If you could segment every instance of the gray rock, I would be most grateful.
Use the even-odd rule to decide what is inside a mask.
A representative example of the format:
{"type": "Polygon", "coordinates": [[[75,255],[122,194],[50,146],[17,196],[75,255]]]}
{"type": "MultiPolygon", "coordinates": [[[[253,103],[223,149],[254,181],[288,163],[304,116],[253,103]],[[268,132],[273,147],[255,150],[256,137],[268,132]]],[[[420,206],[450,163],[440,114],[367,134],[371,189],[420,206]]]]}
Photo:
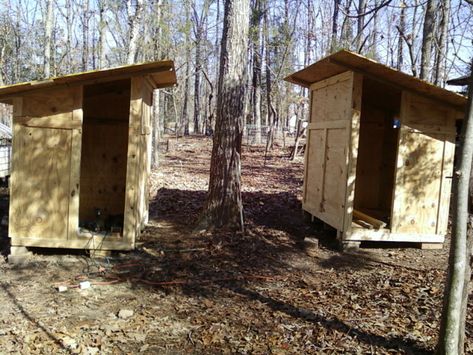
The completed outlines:
{"type": "Polygon", "coordinates": [[[134,312],[133,310],[123,309],[121,309],[118,314],[118,317],[121,319],[127,319],[133,316],[134,312]]]}

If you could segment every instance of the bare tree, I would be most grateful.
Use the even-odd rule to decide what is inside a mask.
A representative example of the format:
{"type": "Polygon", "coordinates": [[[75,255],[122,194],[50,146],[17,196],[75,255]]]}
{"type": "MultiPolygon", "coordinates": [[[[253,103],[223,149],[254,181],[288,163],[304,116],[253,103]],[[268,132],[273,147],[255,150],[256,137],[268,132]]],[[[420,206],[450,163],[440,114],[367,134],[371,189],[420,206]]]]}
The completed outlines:
{"type": "Polygon", "coordinates": [[[82,12],[82,70],[85,71],[88,69],[89,49],[89,16],[90,18],[89,11],[89,0],[85,0],[83,3],[82,12]]]}
{"type": "Polygon", "coordinates": [[[135,8],[133,13],[131,1],[132,0],[128,0],[127,5],[128,12],[129,30],[129,41],[128,48],[127,63],[130,64],[134,63],[136,59],[138,44],[139,32],[141,23],[143,8],[143,0],[136,0],[135,8]]]}
{"type": "Polygon", "coordinates": [[[450,18],[450,0],[443,0],[440,5],[441,9],[441,16],[439,26],[439,35],[437,43],[437,47],[435,63],[434,78],[434,83],[437,85],[442,84],[440,85],[445,86],[445,66],[448,34],[450,18]]]}
{"type": "Polygon", "coordinates": [[[427,0],[426,8],[425,12],[423,30],[423,36],[422,43],[421,56],[420,79],[428,80],[429,75],[431,66],[432,52],[433,37],[435,24],[435,20],[436,0],[427,0]]]}
{"type": "MultiPolygon", "coordinates": [[[[182,120],[184,128],[184,132],[182,133],[186,136],[189,135],[189,110],[188,108],[190,84],[191,58],[191,54],[190,33],[188,29],[186,29],[185,34],[185,63],[184,94],[182,106],[182,120]]],[[[186,16],[186,27],[190,24],[191,18],[190,16],[191,6],[190,0],[185,0],[184,4],[186,16]]]]}
{"type": "Polygon", "coordinates": [[[403,36],[406,30],[405,13],[406,5],[403,0],[401,0],[400,3],[399,25],[398,26],[399,31],[398,42],[397,64],[397,69],[400,70],[402,69],[404,59],[403,58],[403,52],[404,48],[403,43],[403,36]]]}
{"type": "Polygon", "coordinates": [[[263,15],[262,0],[254,0],[252,6],[252,10],[251,27],[250,31],[252,46],[252,89],[252,102],[253,120],[256,132],[255,139],[255,144],[261,144],[261,73],[262,41],[262,17],[263,15]]]}
{"type": "Polygon", "coordinates": [[[453,192],[453,211],[452,236],[450,250],[448,274],[445,288],[444,303],[441,327],[437,349],[438,354],[464,354],[465,321],[467,309],[468,289],[471,276],[470,262],[472,253],[472,234],[473,216],[468,214],[472,212],[469,203],[469,184],[471,179],[473,152],[473,61],[472,64],[472,73],[469,80],[469,96],[467,110],[460,137],[460,146],[458,166],[454,171],[455,181],[453,192]],[[467,231],[470,225],[470,232],[467,231]]]}
{"type": "Polygon", "coordinates": [[[225,0],[224,26],[222,35],[219,79],[218,83],[217,108],[216,122],[211,162],[208,198],[201,219],[201,225],[207,228],[224,227],[243,229],[243,209],[241,195],[241,167],[240,156],[241,152],[242,126],[244,117],[245,83],[247,59],[249,17],[249,0],[225,0]]]}
{"type": "Polygon", "coordinates": [[[106,11],[105,0],[98,0],[99,23],[98,25],[99,29],[98,48],[98,66],[100,70],[106,66],[105,61],[105,46],[106,30],[105,9],[106,11]]]}
{"type": "Polygon", "coordinates": [[[335,50],[337,43],[338,23],[338,16],[341,0],[333,0],[334,6],[333,10],[332,23],[332,28],[331,43],[330,50],[331,52],[335,50]]]}
{"type": "Polygon", "coordinates": [[[51,76],[51,47],[52,43],[51,43],[53,23],[53,0],[47,0],[46,5],[45,28],[45,33],[43,53],[43,57],[44,65],[43,67],[44,77],[47,78],[51,76]]]}

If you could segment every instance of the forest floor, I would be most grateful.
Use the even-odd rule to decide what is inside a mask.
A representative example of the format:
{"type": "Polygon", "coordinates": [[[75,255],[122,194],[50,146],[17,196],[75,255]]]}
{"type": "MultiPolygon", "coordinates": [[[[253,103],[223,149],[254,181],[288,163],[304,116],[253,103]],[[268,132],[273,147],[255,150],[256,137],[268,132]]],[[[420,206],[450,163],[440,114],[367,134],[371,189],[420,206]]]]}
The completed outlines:
{"type": "MultiPolygon", "coordinates": [[[[58,255],[58,251],[38,251],[24,264],[15,265],[0,261],[0,353],[48,354],[55,353],[146,353],[150,354],[183,353],[301,354],[305,353],[342,354],[432,354],[438,331],[448,250],[424,250],[377,244],[349,253],[338,252],[330,231],[320,231],[303,221],[301,210],[303,161],[289,162],[287,150],[276,149],[264,160],[264,148],[243,147],[242,178],[246,226],[245,234],[194,232],[193,227],[206,195],[212,141],[206,138],[188,138],[170,142],[170,151],[164,154],[161,167],[153,172],[150,224],[140,239],[136,251],[118,254],[108,259],[100,260],[81,255],[58,255]],[[91,280],[92,287],[82,290],[73,287],[61,293],[54,287],[61,284],[76,285],[82,280],[91,280]],[[319,249],[304,250],[303,237],[313,237],[319,239],[319,249]]],[[[470,303],[467,330],[467,352],[473,352],[473,314],[470,303]]]]}

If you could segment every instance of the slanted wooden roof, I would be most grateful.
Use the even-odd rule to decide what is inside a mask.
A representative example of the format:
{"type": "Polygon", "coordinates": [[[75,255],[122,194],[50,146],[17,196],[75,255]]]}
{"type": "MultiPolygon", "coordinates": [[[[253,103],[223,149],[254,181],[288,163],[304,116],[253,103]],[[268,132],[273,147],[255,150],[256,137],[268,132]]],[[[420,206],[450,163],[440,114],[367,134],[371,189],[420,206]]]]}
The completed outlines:
{"type": "Polygon", "coordinates": [[[473,77],[469,75],[467,76],[465,76],[449,80],[448,82],[447,80],[447,84],[451,85],[460,86],[465,86],[473,83],[473,77]]]}
{"type": "Polygon", "coordinates": [[[312,84],[349,70],[359,72],[372,79],[388,83],[397,87],[408,90],[439,100],[457,107],[462,108],[466,105],[466,97],[429,83],[425,81],[407,74],[384,65],[373,60],[346,50],[345,49],[326,57],[315,63],[299,71],[288,76],[285,80],[304,87],[308,87],[312,84]]]}
{"type": "Polygon", "coordinates": [[[90,71],[41,80],[21,83],[0,87],[0,101],[16,96],[21,96],[23,93],[35,90],[53,87],[78,85],[83,84],[89,84],[129,78],[136,76],[149,76],[155,88],[161,88],[171,86],[176,84],[176,76],[173,61],[159,61],[140,64],[121,66],[110,69],[106,69],[90,71]]]}

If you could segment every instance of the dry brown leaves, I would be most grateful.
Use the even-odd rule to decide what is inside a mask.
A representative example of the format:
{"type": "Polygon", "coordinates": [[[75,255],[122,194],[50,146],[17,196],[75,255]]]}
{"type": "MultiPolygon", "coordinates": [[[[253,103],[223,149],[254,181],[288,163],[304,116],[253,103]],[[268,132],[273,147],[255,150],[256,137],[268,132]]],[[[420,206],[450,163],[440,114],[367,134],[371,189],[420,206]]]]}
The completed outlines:
{"type": "MultiPolygon", "coordinates": [[[[335,251],[331,233],[320,231],[302,221],[300,202],[303,166],[301,160],[295,163],[287,161],[288,152],[276,148],[264,162],[263,148],[243,148],[243,192],[246,226],[244,235],[221,231],[212,233],[193,231],[193,224],[204,202],[207,188],[211,141],[204,138],[187,138],[174,142],[172,151],[166,153],[161,166],[152,176],[151,222],[140,242],[138,250],[100,265],[108,271],[100,275],[93,274],[97,269],[91,260],[79,258],[74,264],[53,261],[43,256],[27,267],[15,268],[4,264],[0,293],[3,297],[1,315],[0,352],[46,353],[50,352],[103,353],[203,353],[284,354],[318,353],[363,354],[432,353],[438,331],[446,263],[446,251],[423,251],[415,249],[363,249],[356,253],[345,254],[335,251]],[[50,285],[59,280],[71,279],[79,273],[101,282],[112,274],[120,278],[120,283],[58,294],[50,285]],[[319,237],[320,249],[309,256],[303,248],[302,238],[319,237]],[[133,316],[121,320],[117,315],[122,308],[133,310],[133,316]]],[[[467,350],[473,352],[471,307],[468,322],[467,350]]]]}

